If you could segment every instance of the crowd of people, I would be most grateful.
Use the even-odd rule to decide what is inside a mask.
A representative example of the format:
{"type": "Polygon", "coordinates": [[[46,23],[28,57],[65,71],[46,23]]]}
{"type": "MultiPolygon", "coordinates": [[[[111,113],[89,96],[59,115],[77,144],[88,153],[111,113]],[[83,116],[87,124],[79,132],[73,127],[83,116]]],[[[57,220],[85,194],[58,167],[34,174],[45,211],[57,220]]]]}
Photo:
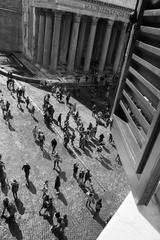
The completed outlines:
{"type": "MultiPolygon", "coordinates": [[[[98,154],[102,151],[104,143],[104,134],[102,133],[97,137],[98,120],[94,126],[91,121],[86,129],[79,112],[76,107],[76,104],[70,104],[70,93],[67,91],[66,98],[66,104],[69,108],[65,118],[64,123],[62,123],[62,113],[59,114],[56,120],[57,124],[63,132],[63,144],[65,148],[68,148],[68,143],[74,150],[75,144],[75,140],[79,141],[79,148],[85,151],[85,149],[90,140],[97,140],[98,144],[96,151],[98,154]],[[76,126],[74,129],[70,127],[70,118],[72,117],[76,126]]],[[[68,220],[67,215],[61,216],[59,211],[56,211],[53,205],[53,197],[49,196],[48,191],[48,180],[46,180],[42,189],[43,194],[42,197],[42,205],[39,211],[40,216],[41,215],[49,214],[52,224],[51,231],[57,234],[63,234],[65,229],[68,225],[68,220]],[[42,209],[45,212],[42,214],[42,209]]],[[[77,181],[79,185],[82,189],[86,189],[86,193],[87,199],[86,206],[89,207],[94,204],[95,211],[93,217],[96,218],[102,207],[102,199],[95,199],[94,190],[92,180],[92,175],[88,169],[87,170],[79,169],[79,164],[74,162],[73,169],[73,176],[77,181]]],[[[17,87],[11,73],[9,74],[7,82],[7,87],[13,98],[16,94],[17,102],[17,108],[22,109],[21,103],[23,98],[26,104],[26,107],[34,118],[35,107],[30,99],[26,94],[25,87],[17,87]]],[[[52,151],[51,152],[51,157],[54,161],[54,165],[53,169],[57,170],[58,174],[55,180],[55,187],[54,185],[57,197],[60,193],[61,182],[59,174],[61,170],[59,163],[63,163],[59,154],[56,150],[57,144],[56,138],[53,138],[51,142],[52,151]]],[[[0,180],[2,187],[7,186],[8,190],[11,189],[15,202],[18,199],[19,183],[15,178],[9,185],[5,171],[5,165],[0,156],[0,180]]],[[[44,97],[42,106],[44,121],[46,125],[52,126],[53,122],[55,119],[54,115],[55,111],[54,106],[50,103],[51,95],[47,93],[44,97]]],[[[9,221],[15,220],[16,209],[7,196],[3,201],[3,210],[1,217],[9,221]],[[4,213],[7,211],[9,216],[4,213]]],[[[6,123],[10,128],[10,120],[12,118],[10,107],[10,103],[4,99],[2,91],[1,92],[0,103],[2,111],[3,117],[6,123]]],[[[33,130],[33,136],[37,144],[39,144],[41,150],[44,151],[44,147],[46,138],[44,133],[37,124],[33,130]]],[[[29,174],[30,176],[31,166],[27,163],[22,166],[22,170],[25,172],[26,184],[30,185],[29,174]]],[[[58,88],[56,91],[52,89],[52,95],[56,94],[56,99],[60,102],[64,98],[62,88],[58,88]]],[[[99,114],[96,113],[96,105],[93,103],[92,112],[92,116],[95,117],[99,114]]],[[[110,123],[110,128],[112,125],[112,121],[109,117],[109,106],[107,106],[108,118],[107,127],[110,123]]],[[[108,139],[110,143],[113,143],[113,138],[111,132],[108,139]]],[[[119,162],[121,160],[117,158],[119,162]]]]}

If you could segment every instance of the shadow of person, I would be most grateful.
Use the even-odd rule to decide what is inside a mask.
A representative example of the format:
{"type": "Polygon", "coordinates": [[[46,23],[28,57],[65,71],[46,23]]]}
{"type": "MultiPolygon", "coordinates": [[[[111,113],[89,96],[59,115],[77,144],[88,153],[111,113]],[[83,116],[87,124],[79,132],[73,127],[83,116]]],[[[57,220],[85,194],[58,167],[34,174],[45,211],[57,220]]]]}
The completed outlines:
{"type": "Polygon", "coordinates": [[[57,120],[53,118],[53,123],[58,126],[58,121],[57,120]]]}
{"type": "Polygon", "coordinates": [[[74,130],[71,126],[67,127],[73,132],[74,130]]]}
{"type": "Polygon", "coordinates": [[[103,166],[107,169],[113,171],[112,165],[111,161],[106,158],[103,156],[103,159],[102,157],[101,162],[102,166],[103,166]]]}
{"type": "Polygon", "coordinates": [[[31,113],[33,111],[28,107],[29,108],[25,107],[27,108],[29,113],[31,113]]]}
{"type": "Polygon", "coordinates": [[[61,191],[58,196],[58,200],[59,198],[64,204],[65,205],[67,206],[68,204],[66,198],[65,198],[63,193],[61,191]]]}
{"type": "Polygon", "coordinates": [[[94,219],[104,228],[105,227],[107,223],[99,216],[99,213],[94,219]]]}
{"type": "Polygon", "coordinates": [[[24,113],[24,109],[21,107],[19,107],[19,110],[23,113],[24,113]]]}
{"type": "Polygon", "coordinates": [[[91,154],[89,153],[89,149],[88,151],[85,147],[84,152],[86,155],[87,156],[91,158],[92,158],[91,154]]]}
{"type": "Polygon", "coordinates": [[[99,146],[99,141],[98,140],[94,138],[93,140],[92,138],[92,142],[96,145],[99,146]]]}
{"type": "Polygon", "coordinates": [[[15,220],[16,219],[10,220],[10,218],[8,218],[7,217],[6,222],[8,225],[10,231],[13,237],[14,237],[18,240],[22,240],[23,238],[22,232],[21,231],[18,225],[15,220]]]}
{"type": "Polygon", "coordinates": [[[43,150],[43,157],[49,160],[51,160],[50,154],[44,149],[43,150]]]}
{"type": "Polygon", "coordinates": [[[35,187],[33,183],[31,183],[33,182],[29,180],[26,184],[26,186],[32,194],[36,194],[37,192],[35,187]]]}
{"type": "Polygon", "coordinates": [[[36,118],[32,115],[31,115],[34,121],[38,123],[39,122],[37,118],[36,118]]]}
{"type": "Polygon", "coordinates": [[[55,133],[55,132],[50,124],[47,124],[44,120],[44,122],[46,126],[51,132],[55,133]]]}
{"type": "Polygon", "coordinates": [[[95,148],[95,146],[92,142],[88,140],[88,145],[95,148]]]}
{"type": "Polygon", "coordinates": [[[78,149],[78,147],[77,149],[74,145],[73,147],[74,151],[79,155],[81,156],[82,154],[78,149]]]}
{"type": "Polygon", "coordinates": [[[93,151],[89,144],[87,142],[86,147],[87,149],[88,147],[88,151],[89,149],[92,153],[93,151]]]}
{"type": "Polygon", "coordinates": [[[64,171],[60,171],[59,173],[59,177],[65,181],[66,182],[67,181],[66,172],[64,171]]]}
{"type": "Polygon", "coordinates": [[[2,179],[2,177],[5,179],[1,180],[1,190],[4,194],[6,197],[8,194],[8,192],[10,188],[8,181],[6,177],[6,173],[3,171],[4,172],[0,174],[4,174],[0,176],[2,179]]]}
{"type": "Polygon", "coordinates": [[[103,149],[108,153],[110,153],[110,150],[108,149],[103,145],[103,149]]]}
{"type": "Polygon", "coordinates": [[[16,198],[15,201],[16,206],[18,211],[21,215],[23,215],[25,211],[25,209],[23,205],[23,204],[20,199],[16,198]]]}
{"type": "Polygon", "coordinates": [[[73,151],[72,150],[72,149],[67,146],[67,148],[66,148],[68,152],[72,157],[76,159],[76,157],[73,151]]]}
{"type": "Polygon", "coordinates": [[[8,126],[10,131],[17,131],[15,129],[11,124],[10,122],[8,126]]]}

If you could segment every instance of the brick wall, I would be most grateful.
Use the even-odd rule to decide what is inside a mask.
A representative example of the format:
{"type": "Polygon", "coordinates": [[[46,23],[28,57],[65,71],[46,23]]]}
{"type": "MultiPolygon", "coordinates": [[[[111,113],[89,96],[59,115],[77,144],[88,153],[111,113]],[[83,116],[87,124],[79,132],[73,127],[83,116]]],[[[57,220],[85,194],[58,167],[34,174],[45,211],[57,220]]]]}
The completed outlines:
{"type": "Polygon", "coordinates": [[[21,51],[22,49],[22,23],[21,25],[22,20],[21,17],[22,13],[21,0],[3,0],[5,1],[0,1],[0,50],[9,51],[21,51]]]}

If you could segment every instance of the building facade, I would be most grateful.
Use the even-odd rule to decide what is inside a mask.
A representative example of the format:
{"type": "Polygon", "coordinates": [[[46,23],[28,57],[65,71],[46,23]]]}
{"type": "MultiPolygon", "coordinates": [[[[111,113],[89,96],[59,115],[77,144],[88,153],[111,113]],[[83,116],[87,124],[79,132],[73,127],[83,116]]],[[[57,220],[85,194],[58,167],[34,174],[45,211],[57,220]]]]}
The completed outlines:
{"type": "Polygon", "coordinates": [[[134,7],[134,5],[125,5],[126,1],[119,1],[117,2],[122,5],[116,5],[117,1],[110,1],[106,2],[91,0],[93,1],[59,0],[23,0],[22,22],[23,28],[23,51],[28,58],[32,60],[43,68],[51,72],[55,72],[59,66],[63,66],[68,72],[72,72],[78,70],[85,72],[89,72],[94,66],[98,72],[103,72],[107,66],[111,66],[116,73],[121,67],[127,36],[126,29],[130,13],[134,7]]]}
{"type": "Polygon", "coordinates": [[[12,51],[22,51],[22,0],[16,0],[12,1],[10,0],[6,0],[4,1],[0,1],[0,50],[9,52],[12,51]]]}

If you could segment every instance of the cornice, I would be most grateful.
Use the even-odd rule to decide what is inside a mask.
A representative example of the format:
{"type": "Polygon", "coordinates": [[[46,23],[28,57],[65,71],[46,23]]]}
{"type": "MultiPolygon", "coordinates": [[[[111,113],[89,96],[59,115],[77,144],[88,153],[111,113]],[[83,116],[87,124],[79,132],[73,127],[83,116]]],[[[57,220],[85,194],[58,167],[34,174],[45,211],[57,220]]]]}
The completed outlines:
{"type": "Polygon", "coordinates": [[[114,8],[126,11],[132,12],[134,10],[132,8],[128,8],[114,4],[109,3],[100,1],[98,0],[80,0],[78,1],[85,2],[96,4],[100,6],[104,6],[112,8],[114,8]]]}

